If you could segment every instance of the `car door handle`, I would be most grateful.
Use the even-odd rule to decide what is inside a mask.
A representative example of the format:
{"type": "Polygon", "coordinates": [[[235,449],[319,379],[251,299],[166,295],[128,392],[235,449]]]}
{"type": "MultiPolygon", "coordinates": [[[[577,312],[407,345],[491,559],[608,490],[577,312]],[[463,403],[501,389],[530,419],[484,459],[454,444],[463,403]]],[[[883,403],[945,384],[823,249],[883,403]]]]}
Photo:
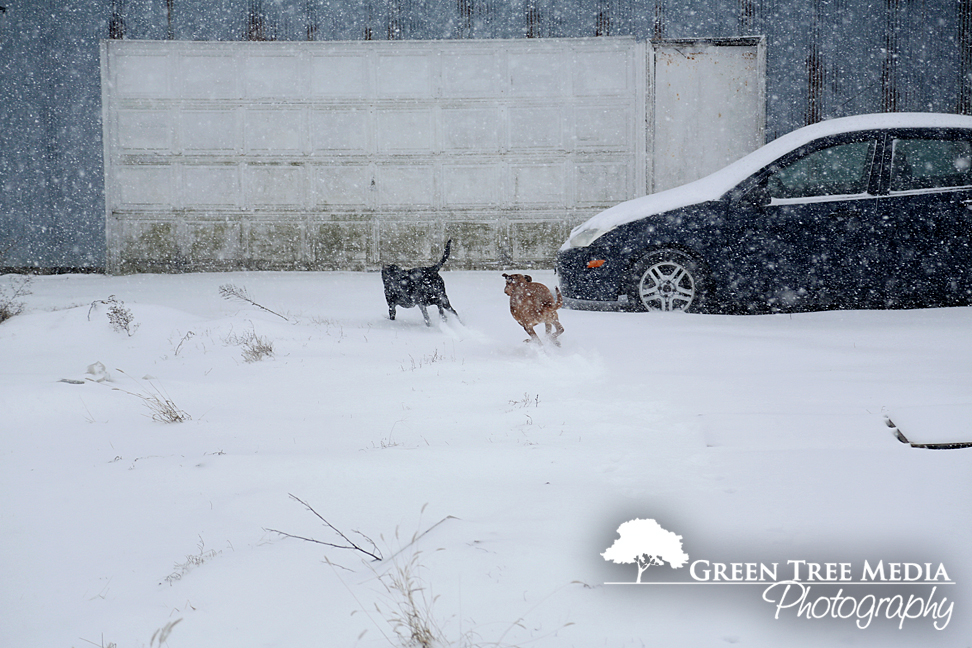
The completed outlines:
{"type": "Polygon", "coordinates": [[[860,218],[861,213],[856,211],[850,210],[840,210],[831,213],[830,217],[836,220],[846,220],[860,218]]]}

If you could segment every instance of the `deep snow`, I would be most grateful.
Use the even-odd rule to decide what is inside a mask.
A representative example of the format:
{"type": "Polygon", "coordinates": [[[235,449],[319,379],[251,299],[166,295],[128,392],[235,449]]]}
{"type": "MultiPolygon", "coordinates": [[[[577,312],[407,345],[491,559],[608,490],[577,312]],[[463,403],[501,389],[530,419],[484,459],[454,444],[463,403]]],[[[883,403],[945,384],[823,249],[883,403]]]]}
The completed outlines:
{"type": "MultiPolygon", "coordinates": [[[[924,441],[968,438],[972,385],[972,308],[737,317],[562,311],[563,347],[529,345],[510,315],[499,272],[445,272],[448,293],[463,321],[425,326],[416,308],[389,322],[376,273],[245,273],[110,277],[72,275],[33,278],[26,312],[0,325],[0,646],[152,646],[231,646],[383,646],[395,641],[390,619],[397,600],[379,581],[411,562],[443,633],[458,644],[541,646],[970,646],[972,587],[972,450],[921,450],[898,442],[883,421],[898,409],[924,441]],[[634,581],[636,568],[603,560],[621,522],[648,517],[681,536],[690,562],[850,562],[856,574],[864,560],[943,564],[953,584],[937,587],[956,606],[945,630],[935,631],[929,618],[899,621],[878,617],[863,631],[851,620],[798,618],[761,600],[763,585],[613,586],[605,582],[634,581]],[[301,499],[356,542],[371,537],[386,560],[370,563],[359,553],[281,536],[267,528],[338,544],[342,540],[289,494],[301,499]],[[156,423],[141,398],[159,389],[192,418],[179,424],[156,423]],[[251,332],[273,343],[274,357],[247,363],[234,341],[251,332]],[[113,331],[102,303],[114,294],[134,316],[134,334],[113,331]],[[253,299],[288,319],[218,295],[226,283],[246,288],[253,299]],[[111,381],[95,383],[86,368],[100,361],[111,381]]],[[[901,585],[848,586],[843,594],[893,596],[901,585]]],[[[686,569],[650,567],[645,580],[688,580],[686,569]]],[[[552,273],[531,272],[537,280],[553,285],[552,273]]]]}

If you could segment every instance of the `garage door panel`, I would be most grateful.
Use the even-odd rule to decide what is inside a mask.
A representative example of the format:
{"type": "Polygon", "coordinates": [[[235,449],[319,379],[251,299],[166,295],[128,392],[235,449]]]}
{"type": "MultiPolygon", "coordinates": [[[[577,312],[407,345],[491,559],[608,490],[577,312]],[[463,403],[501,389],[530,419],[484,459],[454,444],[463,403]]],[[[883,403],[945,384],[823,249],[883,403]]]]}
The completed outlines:
{"type": "Polygon", "coordinates": [[[525,108],[510,108],[509,113],[509,145],[511,149],[530,149],[561,150],[565,148],[564,118],[562,109],[554,107],[527,107],[525,108]]]}
{"type": "Polygon", "coordinates": [[[246,204],[252,206],[274,206],[286,208],[300,207],[302,203],[303,167],[276,165],[260,165],[258,166],[247,166],[245,170],[245,194],[246,204]]]}
{"type": "Polygon", "coordinates": [[[372,181],[373,172],[369,165],[335,165],[315,167],[312,172],[312,189],[311,193],[313,204],[318,207],[334,206],[366,208],[371,205],[370,196],[374,193],[375,187],[372,181]]]}
{"type": "Polygon", "coordinates": [[[432,109],[412,110],[386,110],[378,110],[377,119],[377,131],[376,136],[379,153],[430,153],[433,149],[433,138],[434,130],[432,109]]]}
{"type": "Polygon", "coordinates": [[[491,164],[470,164],[466,165],[447,166],[442,169],[443,199],[445,206],[453,206],[460,207],[497,205],[505,202],[503,194],[503,169],[501,165],[491,164]]]}
{"type": "Polygon", "coordinates": [[[566,80],[564,72],[567,68],[565,58],[560,52],[551,51],[530,51],[510,53],[509,60],[510,89],[511,95],[525,97],[548,96],[557,97],[565,94],[566,80]]]}
{"type": "Polygon", "coordinates": [[[430,165],[386,165],[378,168],[378,179],[377,183],[379,206],[397,207],[430,208],[434,202],[434,167],[430,165]]]}
{"type": "Polygon", "coordinates": [[[112,88],[119,98],[153,98],[166,96],[169,92],[168,78],[172,65],[170,57],[165,54],[157,55],[136,53],[127,56],[118,58],[112,68],[114,78],[112,88]]]}
{"type": "Polygon", "coordinates": [[[230,209],[240,207],[242,200],[239,168],[234,165],[211,166],[207,165],[191,165],[182,168],[183,206],[191,208],[217,208],[230,209]]]}
{"type": "Polygon", "coordinates": [[[372,129],[369,112],[365,107],[337,110],[316,110],[311,112],[309,129],[312,151],[316,153],[325,152],[333,152],[349,154],[366,154],[369,149],[369,133],[372,129]]]}
{"type": "Polygon", "coordinates": [[[441,75],[441,96],[449,98],[493,98],[501,95],[504,85],[500,58],[497,52],[483,52],[479,53],[469,53],[462,56],[443,57],[441,75]]]}
{"type": "Polygon", "coordinates": [[[620,150],[625,150],[633,136],[632,111],[623,108],[594,106],[577,107],[574,112],[575,118],[575,126],[576,144],[578,148],[598,148],[620,150]]]}
{"type": "Polygon", "coordinates": [[[244,128],[246,151],[251,152],[258,152],[266,155],[283,154],[292,154],[300,151],[304,139],[302,129],[302,111],[294,109],[252,109],[246,111],[244,128]]]}
{"type": "Polygon", "coordinates": [[[210,53],[186,55],[181,58],[177,76],[181,84],[181,97],[188,99],[236,99],[241,97],[239,64],[235,56],[210,53]]]}
{"type": "Polygon", "coordinates": [[[386,263],[396,263],[405,267],[409,267],[427,263],[430,258],[440,259],[442,254],[442,247],[437,234],[438,224],[427,215],[406,221],[380,222],[378,226],[378,248],[379,258],[386,263]]]}
{"type": "Polygon", "coordinates": [[[566,188],[567,184],[566,169],[564,163],[550,163],[546,164],[521,165],[513,166],[511,170],[514,202],[519,205],[540,204],[546,205],[561,206],[566,205],[566,188]]]}
{"type": "Polygon", "coordinates": [[[120,208],[129,208],[141,206],[168,207],[172,204],[174,191],[173,168],[164,166],[133,166],[119,170],[116,176],[113,206],[120,208]]]}
{"type": "Polygon", "coordinates": [[[502,116],[499,108],[446,108],[441,111],[439,120],[442,136],[441,146],[444,151],[462,151],[495,153],[501,149],[502,116]]]}
{"type": "Polygon", "coordinates": [[[576,53],[572,73],[573,92],[579,96],[627,95],[634,87],[634,76],[631,72],[630,51],[626,50],[576,53]]]}
{"type": "Polygon", "coordinates": [[[245,94],[247,98],[282,100],[292,100],[301,96],[300,60],[297,55],[286,55],[278,56],[261,55],[251,57],[244,67],[244,74],[245,94]]]}
{"type": "Polygon", "coordinates": [[[172,148],[173,128],[172,120],[168,111],[145,110],[123,110],[118,112],[118,145],[127,153],[146,151],[168,151],[172,148]]]}
{"type": "Polygon", "coordinates": [[[327,56],[312,56],[310,66],[310,80],[309,87],[311,96],[318,98],[353,99],[364,99],[374,94],[372,90],[369,61],[365,55],[329,55],[327,56]]]}
{"type": "Polygon", "coordinates": [[[614,201],[613,196],[623,194],[627,189],[629,184],[630,164],[620,160],[614,163],[590,162],[577,164],[574,171],[575,175],[576,200],[578,204],[609,207],[614,201]]]}
{"type": "Polygon", "coordinates": [[[430,54],[422,54],[379,56],[378,60],[377,79],[378,84],[377,89],[379,95],[400,98],[427,98],[432,96],[432,62],[430,54]]]}
{"type": "Polygon", "coordinates": [[[232,153],[242,151],[242,140],[243,132],[239,110],[184,110],[181,117],[181,147],[184,151],[215,154],[232,153]]]}

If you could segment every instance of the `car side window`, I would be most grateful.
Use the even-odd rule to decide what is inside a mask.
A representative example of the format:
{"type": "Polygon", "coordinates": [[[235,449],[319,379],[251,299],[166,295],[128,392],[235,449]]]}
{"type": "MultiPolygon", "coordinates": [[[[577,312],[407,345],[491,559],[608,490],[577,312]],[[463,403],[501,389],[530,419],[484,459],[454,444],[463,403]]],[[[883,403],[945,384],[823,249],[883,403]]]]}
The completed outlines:
{"type": "Polygon", "coordinates": [[[965,140],[958,140],[904,138],[893,140],[892,155],[891,192],[925,189],[972,186],[972,142],[965,140]]]}
{"type": "Polygon", "coordinates": [[[780,199],[787,199],[833,195],[851,195],[866,193],[875,147],[875,140],[839,144],[814,151],[774,171],[768,178],[767,190],[771,198],[780,199]]]}

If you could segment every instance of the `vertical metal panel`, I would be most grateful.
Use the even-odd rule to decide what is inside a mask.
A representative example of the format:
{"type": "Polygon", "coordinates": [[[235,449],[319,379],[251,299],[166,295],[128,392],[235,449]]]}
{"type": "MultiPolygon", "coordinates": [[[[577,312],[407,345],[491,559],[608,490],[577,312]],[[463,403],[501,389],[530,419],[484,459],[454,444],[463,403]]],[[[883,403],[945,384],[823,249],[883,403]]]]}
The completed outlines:
{"type": "Polygon", "coordinates": [[[16,243],[0,261],[0,266],[54,267],[102,265],[104,253],[100,137],[98,68],[96,39],[107,36],[108,3],[72,3],[64,5],[48,0],[29,2],[3,3],[7,8],[0,33],[0,216],[0,249],[5,249],[4,240],[16,243]],[[92,19],[92,8],[102,12],[101,20],[92,19]]]}
{"type": "Polygon", "coordinates": [[[899,98],[897,71],[899,55],[899,39],[901,28],[901,11],[900,0],[885,0],[884,10],[885,14],[884,43],[881,80],[882,90],[882,112],[894,112],[898,110],[899,98]]]}
{"type": "Polygon", "coordinates": [[[663,39],[667,36],[666,30],[667,14],[666,8],[668,0],[654,0],[651,27],[651,40],[655,41],[663,39]]]}
{"type": "Polygon", "coordinates": [[[821,9],[824,0],[812,0],[812,19],[809,37],[809,50],[806,63],[807,73],[807,107],[806,124],[813,124],[822,120],[822,108],[824,88],[824,67],[823,54],[821,50],[821,30],[824,28],[821,9]]]}
{"type": "Polygon", "coordinates": [[[750,36],[759,33],[759,11],[762,3],[758,0],[739,0],[739,36],[750,36]]]}
{"type": "Polygon", "coordinates": [[[959,93],[956,110],[960,114],[972,115],[972,0],[960,0],[958,10],[959,14],[958,19],[959,67],[958,71],[959,77],[959,93]]]}

